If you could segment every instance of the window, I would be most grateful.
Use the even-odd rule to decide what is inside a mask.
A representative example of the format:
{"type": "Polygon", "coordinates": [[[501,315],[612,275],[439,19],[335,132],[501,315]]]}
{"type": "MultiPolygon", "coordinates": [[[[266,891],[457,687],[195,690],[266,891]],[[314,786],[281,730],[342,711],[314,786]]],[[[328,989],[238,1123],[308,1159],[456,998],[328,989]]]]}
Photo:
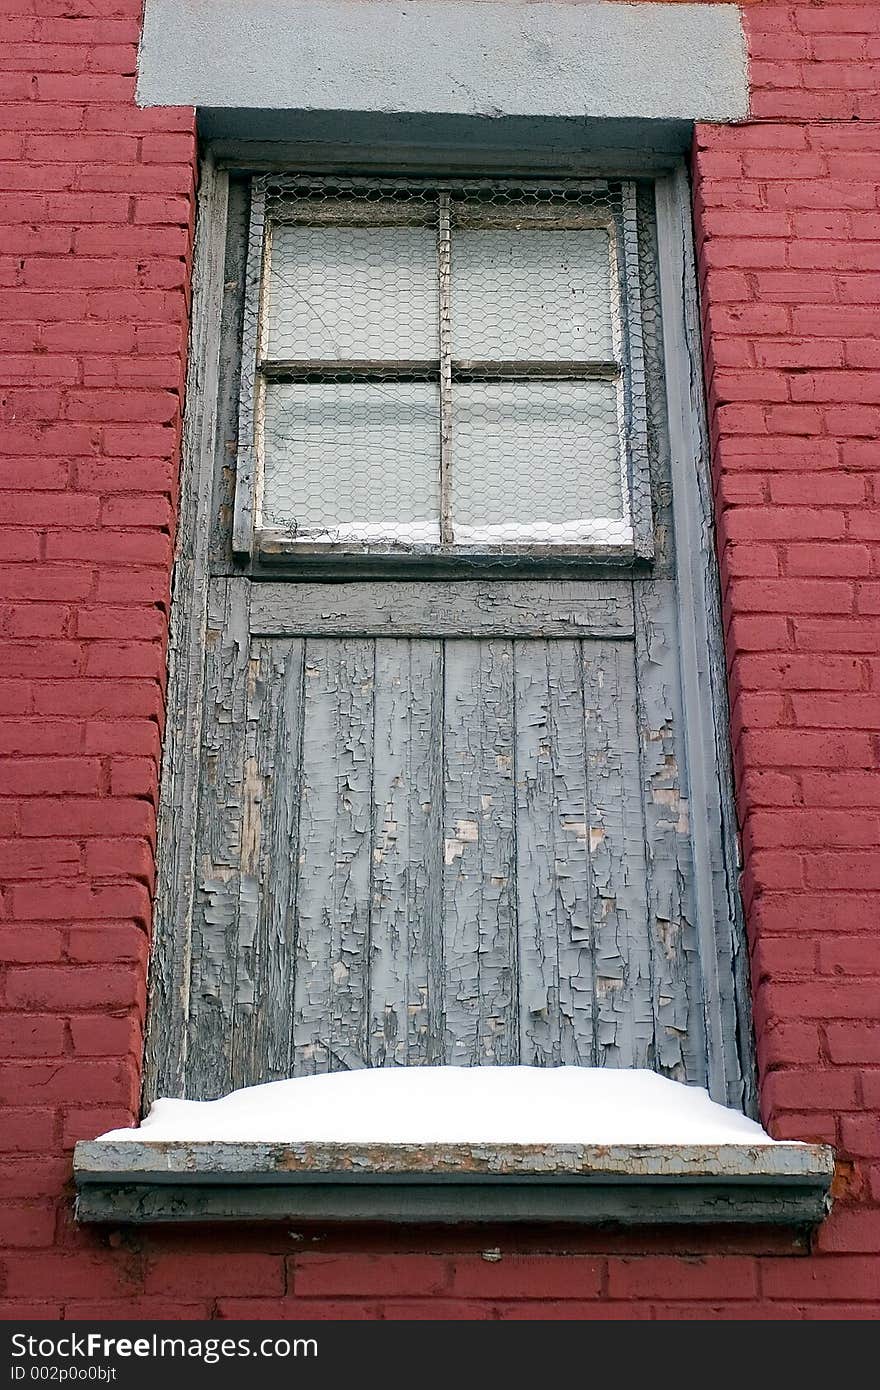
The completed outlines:
{"type": "MultiPolygon", "coordinates": [[[[258,1082],[357,1067],[525,1064],[644,1068],[708,1087],[714,1099],[750,1108],[749,1025],[741,960],[724,702],[701,410],[686,178],[522,184],[227,176],[209,160],[202,181],[180,532],[176,565],[145,1094],[208,1099],[258,1082]]],[[[74,1157],[80,1219],[107,1222],[293,1220],[816,1223],[826,1210],[834,1155],[814,1145],[358,1145],[154,1140],[81,1142],[74,1157]]]]}
{"type": "Polygon", "coordinates": [[[648,1068],[709,1087],[716,1099],[748,1105],[750,1071],[741,974],[714,572],[692,350],[694,302],[686,297],[687,192],[683,174],[665,180],[410,178],[214,173],[203,188],[183,525],[177,570],[147,1093],[211,1098],[241,1086],[313,1071],[384,1065],[574,1064],[648,1068]]]}
{"type": "Polygon", "coordinates": [[[336,545],[340,554],[378,546],[453,549],[572,549],[597,556],[649,556],[652,552],[635,184],[599,181],[520,185],[481,181],[442,184],[268,177],[255,182],[251,215],[249,293],[241,415],[243,433],[235,525],[237,550],[336,545]]]}

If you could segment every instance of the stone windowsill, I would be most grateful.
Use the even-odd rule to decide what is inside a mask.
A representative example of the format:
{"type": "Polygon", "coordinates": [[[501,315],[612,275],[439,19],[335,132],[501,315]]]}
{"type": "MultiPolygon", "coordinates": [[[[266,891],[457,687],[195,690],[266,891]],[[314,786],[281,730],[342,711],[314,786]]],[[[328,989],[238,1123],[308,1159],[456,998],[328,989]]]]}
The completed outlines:
{"type": "Polygon", "coordinates": [[[78,1219],[83,1222],[136,1223],[255,1221],[506,1223],[564,1222],[581,1225],[761,1224],[809,1227],[821,1221],[829,1208],[834,1162],[831,1148],[801,1143],[698,1145],[358,1145],[290,1143],[95,1140],[77,1144],[74,1163],[78,1219]]]}

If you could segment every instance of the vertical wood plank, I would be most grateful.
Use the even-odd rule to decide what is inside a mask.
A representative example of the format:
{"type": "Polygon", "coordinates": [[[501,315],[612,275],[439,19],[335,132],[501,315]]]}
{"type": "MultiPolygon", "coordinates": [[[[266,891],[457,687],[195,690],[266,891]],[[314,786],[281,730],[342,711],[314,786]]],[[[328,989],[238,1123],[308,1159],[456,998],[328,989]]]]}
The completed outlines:
{"type": "Polygon", "coordinates": [[[694,925],[692,853],[685,770],[678,660],[678,641],[673,582],[645,580],[635,585],[639,739],[648,869],[648,934],[653,964],[653,1011],[657,1021],[654,1068],[677,1079],[706,1083],[706,1057],[702,1018],[698,944],[694,925]]]}
{"type": "Polygon", "coordinates": [[[519,962],[520,1061],[527,1065],[592,1065],[594,1057],[593,976],[583,685],[579,642],[528,642],[515,643],[516,769],[516,868],[519,962]]]}
{"type": "Polygon", "coordinates": [[[298,813],[300,789],[303,641],[254,640],[248,670],[247,720],[242,794],[243,816],[232,1071],[236,1088],[289,1076],[294,1004],[295,958],[295,906],[298,871],[298,813]]]}
{"type": "Polygon", "coordinates": [[[192,958],[185,1095],[195,1099],[209,1099],[231,1089],[232,1020],[236,978],[239,889],[243,821],[242,784],[246,722],[246,697],[249,644],[248,606],[250,585],[245,580],[215,581],[209,592],[205,674],[205,714],[201,749],[202,771],[198,809],[198,848],[192,928],[192,958]]]}
{"type": "Polygon", "coordinates": [[[295,1001],[294,1070],[298,1073],[362,1067],[367,1063],[368,955],[371,888],[372,758],[374,702],[374,642],[355,639],[311,639],[306,642],[303,688],[303,752],[295,1001]]]}
{"type": "Polygon", "coordinates": [[[636,721],[637,696],[633,649],[631,643],[583,642],[584,703],[587,767],[589,844],[595,927],[595,961],[594,970],[597,1064],[621,1067],[651,1067],[654,1053],[651,959],[647,936],[646,873],[643,814],[636,721]]]}
{"type": "Polygon", "coordinates": [[[442,970],[442,719],[442,650],[439,641],[382,639],[376,641],[375,727],[373,794],[371,939],[370,944],[370,1065],[437,1063],[442,1045],[442,993],[437,976],[442,970]]]}
{"type": "Polygon", "coordinates": [[[208,539],[212,501],[210,460],[216,421],[228,190],[228,175],[217,171],[209,154],[201,167],[193,279],[193,319],[188,363],[181,468],[181,496],[172,590],[166,720],[157,837],[157,874],[143,1094],[147,1107],[157,1095],[182,1096],[185,1088],[187,1033],[191,987],[191,926],[196,889],[198,848],[195,815],[201,771],[200,750],[204,709],[204,651],[209,586],[208,539]]]}
{"type": "Polygon", "coordinates": [[[518,1060],[518,1030],[515,1017],[516,971],[516,892],[515,888],[513,644],[509,641],[450,640],[446,645],[444,729],[446,800],[444,822],[444,858],[445,1062],[458,1065],[511,1064],[518,1060]]]}

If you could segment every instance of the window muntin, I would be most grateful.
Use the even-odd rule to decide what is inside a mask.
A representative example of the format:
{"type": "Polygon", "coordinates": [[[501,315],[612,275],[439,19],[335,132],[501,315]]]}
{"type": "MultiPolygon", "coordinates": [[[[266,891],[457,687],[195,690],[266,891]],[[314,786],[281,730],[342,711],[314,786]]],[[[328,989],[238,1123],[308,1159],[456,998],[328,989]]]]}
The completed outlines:
{"type": "Polygon", "coordinates": [[[253,183],[248,300],[245,324],[235,549],[337,551],[576,553],[623,559],[652,554],[634,185],[600,180],[516,186],[485,181],[452,184],[266,176],[253,183]]]}

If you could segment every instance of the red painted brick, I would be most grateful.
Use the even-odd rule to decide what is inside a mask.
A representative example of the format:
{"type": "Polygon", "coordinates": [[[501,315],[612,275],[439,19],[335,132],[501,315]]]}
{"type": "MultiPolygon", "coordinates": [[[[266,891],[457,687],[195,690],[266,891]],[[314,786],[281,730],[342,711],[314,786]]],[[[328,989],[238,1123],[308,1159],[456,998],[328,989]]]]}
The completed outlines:
{"type": "Polygon", "coordinates": [[[284,1262],[281,1256],[242,1253],[226,1250],[214,1256],[180,1252],[155,1258],[149,1262],[143,1276],[143,1292],[148,1295],[194,1297],[216,1294],[218,1283],[218,1264],[222,1264],[222,1282],[224,1290],[231,1294],[263,1296],[281,1294],[284,1290],[284,1262]]]}
{"type": "Polygon", "coordinates": [[[347,1256],[314,1254],[298,1256],[291,1262],[292,1291],[297,1297],[310,1296],[338,1297],[344,1295],[379,1297],[440,1294],[450,1290],[451,1271],[448,1262],[423,1255],[403,1255],[385,1256],[352,1254],[347,1256]]]}
{"type": "Polygon", "coordinates": [[[576,1299],[599,1298],[602,1292],[604,1270],[601,1261],[578,1257],[548,1259],[539,1257],[503,1257],[497,1262],[487,1262],[477,1255],[468,1259],[459,1258],[454,1261],[450,1291],[453,1296],[501,1298],[526,1298],[539,1292],[543,1299],[576,1299]]]}
{"type": "Polygon", "coordinates": [[[609,1295],[613,1298],[666,1298],[673,1289],[677,1297],[689,1300],[719,1298],[733,1299],[754,1297],[757,1292],[757,1266],[755,1260],[732,1256],[731,1257],[681,1258],[664,1257],[609,1260],[609,1295]]]}

